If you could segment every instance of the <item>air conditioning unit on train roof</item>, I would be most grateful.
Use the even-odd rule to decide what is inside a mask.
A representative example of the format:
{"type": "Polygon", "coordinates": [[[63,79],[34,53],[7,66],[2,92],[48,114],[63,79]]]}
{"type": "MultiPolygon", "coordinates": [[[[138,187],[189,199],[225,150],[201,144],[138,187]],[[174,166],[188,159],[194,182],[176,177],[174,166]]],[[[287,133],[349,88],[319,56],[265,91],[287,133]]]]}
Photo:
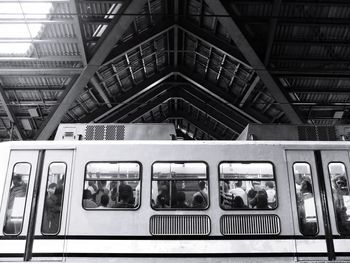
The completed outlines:
{"type": "Polygon", "coordinates": [[[75,123],[73,124],[60,124],[57,130],[54,140],[124,140],[172,140],[177,137],[174,125],[166,123],[162,124],[153,124],[137,123],[133,124],[101,123],[96,124],[92,123],[84,124],[75,123]]]}
{"type": "Polygon", "coordinates": [[[350,125],[336,125],[332,126],[318,125],[295,125],[273,124],[248,124],[237,139],[238,140],[275,140],[310,141],[335,141],[350,140],[350,125]]]}

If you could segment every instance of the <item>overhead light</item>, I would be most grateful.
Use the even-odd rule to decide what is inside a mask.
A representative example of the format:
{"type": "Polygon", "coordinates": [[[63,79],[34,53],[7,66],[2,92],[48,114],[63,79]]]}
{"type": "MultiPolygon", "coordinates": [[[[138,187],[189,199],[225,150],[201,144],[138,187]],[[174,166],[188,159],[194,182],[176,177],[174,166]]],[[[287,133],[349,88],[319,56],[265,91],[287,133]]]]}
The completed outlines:
{"type": "Polygon", "coordinates": [[[32,127],[30,121],[27,119],[21,119],[22,127],[23,125],[24,130],[32,130],[32,127]]]}
{"type": "Polygon", "coordinates": [[[334,115],[333,118],[336,119],[341,119],[343,117],[344,113],[344,111],[336,111],[335,113],[334,111],[334,115]]]}
{"type": "MultiPolygon", "coordinates": [[[[119,3],[117,4],[113,4],[110,8],[107,13],[108,14],[103,17],[106,19],[113,19],[115,14],[117,13],[122,5],[123,4],[119,3]]],[[[93,37],[101,37],[105,30],[107,29],[108,25],[104,24],[104,25],[99,24],[97,28],[93,34],[93,37]]]]}
{"type": "Polygon", "coordinates": [[[40,117],[39,112],[37,108],[29,108],[28,111],[31,117],[40,117]]]}

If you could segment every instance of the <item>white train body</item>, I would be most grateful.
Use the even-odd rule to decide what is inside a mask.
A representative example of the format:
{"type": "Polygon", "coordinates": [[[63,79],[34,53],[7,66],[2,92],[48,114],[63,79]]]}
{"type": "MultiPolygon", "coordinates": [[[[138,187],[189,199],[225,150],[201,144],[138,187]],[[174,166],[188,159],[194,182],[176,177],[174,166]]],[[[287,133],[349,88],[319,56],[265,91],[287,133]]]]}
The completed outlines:
{"type": "MultiPolygon", "coordinates": [[[[202,141],[81,141],[39,142],[16,142],[0,144],[0,261],[87,261],[100,261],[102,257],[110,262],[130,262],[134,261],[157,262],[186,260],[194,262],[278,261],[319,260],[350,260],[350,236],[346,229],[339,231],[329,163],[344,164],[349,190],[350,152],[350,142],[304,142],[222,141],[218,142],[202,141]],[[82,206],[84,190],[87,186],[87,168],[90,163],[116,163],[139,163],[137,194],[133,188],[135,204],[132,208],[87,209],[82,206]],[[272,163],[276,197],[275,204],[266,209],[224,209],[223,204],[223,184],[231,185],[235,174],[228,175],[227,180],[220,176],[222,163],[272,163]],[[155,182],[154,163],[200,163],[206,166],[207,205],[202,209],[192,209],[193,204],[184,209],[156,209],[156,201],[162,183],[155,182]],[[303,234],[300,225],[297,192],[293,164],[310,165],[315,209],[314,221],[318,226],[313,234],[303,234]],[[43,233],[46,195],[50,183],[49,172],[53,163],[64,168],[65,174],[59,222],[57,233],[43,233]],[[17,223],[6,229],[15,166],[20,163],[24,171],[29,166],[26,198],[19,199],[25,205],[21,227],[17,223]]],[[[244,186],[256,184],[252,176],[243,182],[244,186]]],[[[176,184],[185,186],[189,183],[184,179],[176,184]]],[[[14,220],[22,215],[17,212],[10,217],[14,220]]],[[[345,194],[345,211],[350,199],[345,194]]],[[[13,207],[22,205],[15,201],[13,207]]]]}

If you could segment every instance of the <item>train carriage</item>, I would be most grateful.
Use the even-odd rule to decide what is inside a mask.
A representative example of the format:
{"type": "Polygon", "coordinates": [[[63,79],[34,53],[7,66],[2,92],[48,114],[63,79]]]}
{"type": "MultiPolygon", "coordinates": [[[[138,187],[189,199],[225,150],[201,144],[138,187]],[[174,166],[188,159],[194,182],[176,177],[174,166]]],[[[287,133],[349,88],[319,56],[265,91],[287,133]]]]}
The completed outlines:
{"type": "Polygon", "coordinates": [[[54,141],[50,142],[9,142],[0,144],[0,198],[0,261],[98,261],[102,258],[119,262],[142,261],[178,261],[180,257],[193,262],[274,261],[291,262],[309,260],[350,260],[350,194],[349,190],[350,144],[346,142],[227,141],[212,142],[205,141],[54,141]]]}

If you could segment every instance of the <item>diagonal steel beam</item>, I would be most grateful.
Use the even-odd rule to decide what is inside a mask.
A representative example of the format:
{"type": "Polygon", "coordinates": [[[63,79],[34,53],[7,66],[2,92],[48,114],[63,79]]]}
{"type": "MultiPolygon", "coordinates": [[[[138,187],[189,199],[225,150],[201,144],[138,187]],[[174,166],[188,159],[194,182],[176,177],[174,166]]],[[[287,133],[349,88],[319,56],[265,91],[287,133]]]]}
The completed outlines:
{"type": "Polygon", "coordinates": [[[151,77],[146,79],[141,83],[137,85],[124,94],[118,97],[117,100],[111,109],[106,106],[102,107],[97,111],[82,119],[82,122],[105,122],[108,117],[114,115],[120,108],[125,106],[132,102],[136,98],[148,92],[158,85],[174,75],[173,68],[170,67],[156,74],[151,77]]]}
{"type": "Polygon", "coordinates": [[[230,15],[230,14],[223,5],[220,0],[204,0],[209,7],[218,17],[219,22],[224,26],[231,38],[247,60],[257,73],[266,86],[269,91],[275,99],[285,113],[292,123],[299,124],[303,122],[279,87],[262,62],[256,53],[239,28],[230,15]]]}
{"type": "Polygon", "coordinates": [[[227,93],[226,93],[219,89],[214,85],[213,86],[210,82],[206,81],[196,74],[194,73],[189,73],[186,69],[182,68],[180,68],[179,76],[180,76],[195,86],[211,95],[211,96],[219,101],[223,104],[226,105],[241,115],[242,117],[251,122],[257,123],[261,123],[261,121],[257,119],[253,116],[250,114],[248,114],[245,110],[241,109],[233,103],[228,100],[227,99],[227,93]]]}
{"type": "Polygon", "coordinates": [[[36,136],[36,140],[44,140],[49,138],[56,128],[69,108],[76,98],[83,90],[91,78],[98,69],[110,52],[115,44],[119,41],[134,19],[134,16],[128,15],[126,14],[132,14],[139,13],[147,2],[146,0],[140,0],[136,1],[130,1],[125,3],[119,11],[125,15],[116,15],[115,17],[104,33],[99,43],[97,43],[95,51],[88,63],[80,75],[71,87],[66,89],[67,90],[61,97],[56,107],[52,111],[46,120],[42,125],[36,136]]]}
{"type": "Polygon", "coordinates": [[[23,140],[24,136],[21,129],[18,128],[18,123],[19,123],[14,113],[10,107],[8,98],[3,88],[0,85],[0,99],[1,105],[5,111],[11,123],[13,123],[14,126],[13,127],[18,139],[23,140]]]}

